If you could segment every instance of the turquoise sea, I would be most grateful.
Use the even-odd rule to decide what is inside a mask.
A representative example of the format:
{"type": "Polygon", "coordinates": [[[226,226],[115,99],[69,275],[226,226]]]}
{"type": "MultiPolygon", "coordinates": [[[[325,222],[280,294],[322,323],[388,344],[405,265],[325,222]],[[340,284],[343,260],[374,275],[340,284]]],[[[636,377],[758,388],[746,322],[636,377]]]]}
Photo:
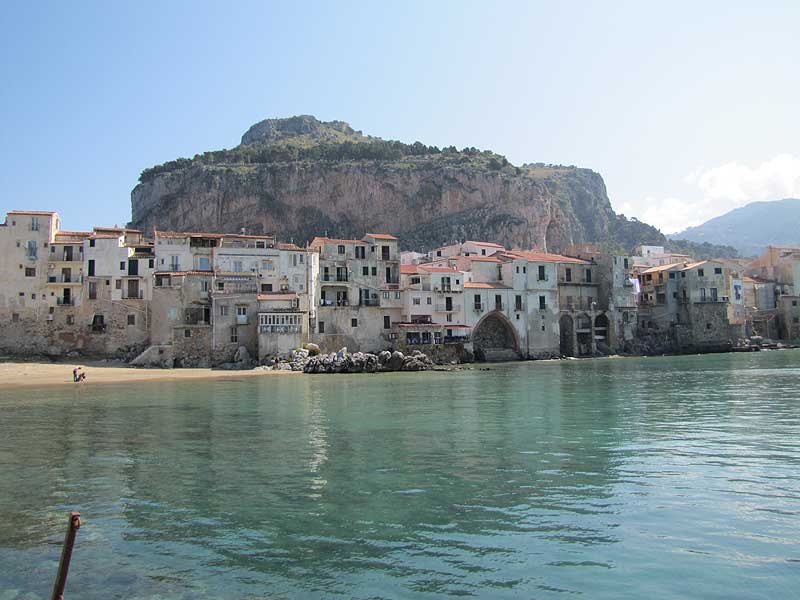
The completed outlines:
{"type": "Polygon", "coordinates": [[[65,598],[69,599],[446,598],[761,598],[769,600],[800,597],[800,350],[747,354],[517,363],[449,373],[269,377],[226,380],[0,390],[0,600],[49,598],[69,509],[83,514],[65,598]]]}

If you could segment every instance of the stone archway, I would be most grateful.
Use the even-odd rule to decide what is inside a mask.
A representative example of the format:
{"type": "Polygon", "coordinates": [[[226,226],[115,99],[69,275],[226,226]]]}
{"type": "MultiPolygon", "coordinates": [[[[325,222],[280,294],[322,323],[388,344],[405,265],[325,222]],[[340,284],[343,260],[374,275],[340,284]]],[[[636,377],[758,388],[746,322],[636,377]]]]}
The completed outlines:
{"type": "Polygon", "coordinates": [[[477,360],[488,361],[506,361],[519,359],[519,338],[512,324],[502,313],[492,312],[482,318],[473,329],[472,339],[475,356],[477,360]]]}
{"type": "Polygon", "coordinates": [[[563,356],[574,356],[575,352],[574,343],[574,326],[572,316],[565,314],[559,318],[560,346],[560,354],[563,356]]]}
{"type": "Polygon", "coordinates": [[[598,351],[604,354],[607,354],[611,352],[611,343],[610,345],[611,334],[608,317],[604,314],[600,314],[595,317],[594,322],[594,333],[596,346],[598,351]]]}

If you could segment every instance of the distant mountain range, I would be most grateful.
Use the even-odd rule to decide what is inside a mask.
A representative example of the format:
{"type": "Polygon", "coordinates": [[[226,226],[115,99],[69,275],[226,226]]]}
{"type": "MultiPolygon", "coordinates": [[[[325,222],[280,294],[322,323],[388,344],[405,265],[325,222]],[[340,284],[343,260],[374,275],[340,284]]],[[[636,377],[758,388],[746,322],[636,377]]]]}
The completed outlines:
{"type": "Polygon", "coordinates": [[[754,202],[708,221],[702,224],[668,236],[671,239],[681,239],[699,243],[722,244],[733,246],[743,256],[754,256],[760,254],[768,245],[800,245],[800,199],[790,198],[776,201],[754,202]]]}

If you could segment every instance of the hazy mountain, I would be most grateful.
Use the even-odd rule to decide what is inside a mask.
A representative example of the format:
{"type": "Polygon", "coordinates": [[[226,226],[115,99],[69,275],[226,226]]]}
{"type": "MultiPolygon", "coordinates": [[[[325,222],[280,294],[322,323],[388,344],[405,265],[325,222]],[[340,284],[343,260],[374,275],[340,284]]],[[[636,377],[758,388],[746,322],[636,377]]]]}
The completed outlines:
{"type": "Polygon", "coordinates": [[[722,244],[735,247],[742,256],[753,256],[759,254],[769,245],[800,245],[800,199],[790,199],[776,201],[754,202],[708,221],[696,227],[692,227],[678,233],[669,235],[670,239],[683,239],[699,243],[722,244]]]}

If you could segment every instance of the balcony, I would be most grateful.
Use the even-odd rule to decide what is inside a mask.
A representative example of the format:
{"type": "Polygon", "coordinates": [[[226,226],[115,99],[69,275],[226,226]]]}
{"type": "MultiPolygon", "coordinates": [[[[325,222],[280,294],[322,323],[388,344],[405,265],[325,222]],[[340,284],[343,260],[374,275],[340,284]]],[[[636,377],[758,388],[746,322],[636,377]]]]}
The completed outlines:
{"type": "Polygon", "coordinates": [[[335,274],[323,273],[321,277],[322,277],[322,281],[327,282],[348,282],[349,279],[347,274],[335,274]]]}
{"type": "Polygon", "coordinates": [[[57,301],[57,306],[74,306],[75,304],[75,299],[73,298],[66,298],[60,297],[56,299],[57,301]]]}
{"type": "Polygon", "coordinates": [[[259,285],[236,285],[232,286],[226,286],[222,289],[217,289],[213,290],[213,295],[223,295],[246,294],[251,294],[258,293],[259,289],[259,285]]]}
{"type": "Polygon", "coordinates": [[[380,300],[377,298],[363,298],[359,301],[361,306],[372,307],[380,307],[380,300]]]}
{"type": "Polygon", "coordinates": [[[302,333],[302,325],[259,325],[259,333],[264,334],[297,334],[302,333]]]}
{"type": "Polygon", "coordinates": [[[560,300],[559,305],[560,310],[568,311],[587,310],[593,310],[593,305],[595,309],[597,304],[593,299],[591,302],[586,298],[575,298],[577,299],[568,300],[564,299],[560,300]]]}
{"type": "Polygon", "coordinates": [[[239,325],[248,325],[249,323],[249,319],[248,315],[236,315],[236,324],[239,325]]]}
{"type": "Polygon", "coordinates": [[[332,300],[320,299],[320,307],[346,307],[350,306],[349,300],[338,300],[336,301],[332,300]]]}
{"type": "Polygon", "coordinates": [[[123,300],[140,300],[144,299],[144,293],[142,289],[137,292],[123,292],[122,297],[123,300]]]}
{"type": "Polygon", "coordinates": [[[584,278],[577,278],[573,277],[568,279],[564,276],[558,276],[558,284],[573,285],[587,285],[596,286],[598,282],[594,281],[588,281],[584,278]]]}
{"type": "Polygon", "coordinates": [[[475,303],[473,306],[473,310],[477,312],[482,312],[484,308],[483,307],[485,306],[481,303],[475,303]]]}
{"type": "Polygon", "coordinates": [[[443,336],[443,344],[466,343],[470,343],[470,336],[443,336]]]}
{"type": "Polygon", "coordinates": [[[434,286],[434,291],[438,293],[452,293],[453,291],[451,286],[434,286]]]}
{"type": "Polygon", "coordinates": [[[502,302],[495,302],[494,305],[494,310],[497,311],[504,311],[506,307],[506,304],[502,302]]]}
{"type": "Polygon", "coordinates": [[[65,275],[49,275],[47,283],[50,284],[81,284],[83,281],[83,275],[65,275]]]}
{"type": "Polygon", "coordinates": [[[435,307],[436,312],[459,312],[461,309],[461,305],[450,305],[448,308],[448,304],[436,304],[435,307]]]}

